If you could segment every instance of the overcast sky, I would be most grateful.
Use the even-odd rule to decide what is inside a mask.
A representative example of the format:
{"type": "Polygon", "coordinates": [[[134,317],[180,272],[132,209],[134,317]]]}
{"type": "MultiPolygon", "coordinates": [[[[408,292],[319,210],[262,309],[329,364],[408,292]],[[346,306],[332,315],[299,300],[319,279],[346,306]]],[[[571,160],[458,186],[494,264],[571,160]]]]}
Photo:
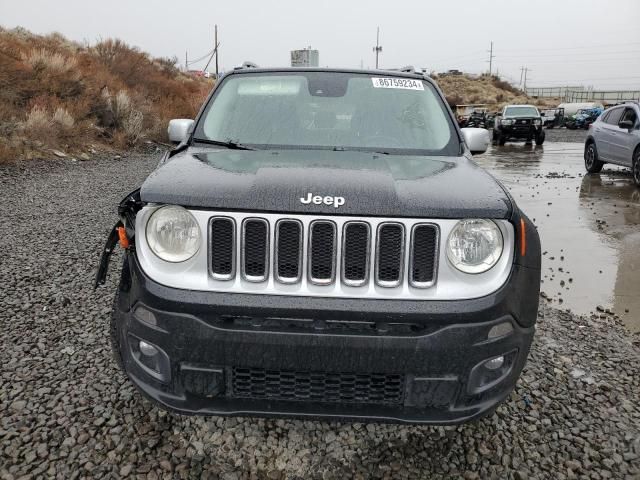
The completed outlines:
{"type": "MultiPolygon", "coordinates": [[[[640,89],[640,0],[371,0],[344,0],[214,1],[115,0],[103,1],[79,0],[0,0],[0,25],[6,28],[21,26],[37,33],[59,32],[71,39],[93,43],[100,38],[117,37],[156,56],[177,56],[183,65],[186,50],[193,60],[212,49],[214,23],[219,25],[220,65],[225,70],[249,60],[264,66],[281,66],[289,64],[289,50],[311,46],[320,51],[320,66],[351,67],[373,67],[376,27],[380,25],[382,52],[379,65],[386,67],[412,65],[438,71],[455,68],[476,73],[488,70],[489,45],[494,42],[494,69],[517,84],[521,80],[521,66],[529,67],[528,84],[532,86],[579,84],[613,88],[640,89]]],[[[204,68],[204,62],[192,67],[204,68]]]]}

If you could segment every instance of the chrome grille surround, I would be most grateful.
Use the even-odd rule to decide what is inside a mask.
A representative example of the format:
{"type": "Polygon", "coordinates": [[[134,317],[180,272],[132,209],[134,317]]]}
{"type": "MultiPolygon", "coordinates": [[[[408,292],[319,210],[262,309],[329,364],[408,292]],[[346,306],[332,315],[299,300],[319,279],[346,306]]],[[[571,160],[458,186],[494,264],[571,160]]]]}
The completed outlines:
{"type": "Polygon", "coordinates": [[[304,249],[304,230],[302,222],[296,219],[286,218],[278,219],[275,226],[274,261],[274,276],[277,281],[284,284],[294,284],[300,281],[303,273],[302,266],[303,262],[302,257],[304,249]],[[298,240],[299,244],[297,276],[284,276],[280,274],[280,269],[279,246],[281,245],[280,240],[280,228],[285,224],[290,222],[297,225],[300,231],[298,240]]]}
{"type": "MultiPolygon", "coordinates": [[[[498,290],[509,278],[515,253],[515,237],[513,227],[507,220],[494,220],[503,235],[504,247],[503,253],[496,266],[481,274],[465,274],[455,269],[446,258],[445,246],[449,235],[457,223],[456,219],[399,218],[260,213],[262,212],[225,212],[197,209],[189,209],[201,228],[203,247],[191,259],[180,263],[172,263],[161,260],[150,250],[144,235],[136,235],[136,256],[142,270],[151,280],[168,287],[198,291],[314,297],[413,300],[457,300],[483,297],[498,290]],[[381,286],[375,281],[376,255],[376,233],[380,224],[389,222],[403,225],[403,256],[401,281],[395,287],[381,286]],[[334,222],[335,226],[335,259],[332,283],[319,285],[309,280],[309,230],[311,223],[317,220],[334,222]],[[276,226],[280,220],[297,221],[302,225],[302,263],[297,280],[289,282],[277,277],[276,248],[276,226]],[[411,271],[409,267],[413,226],[424,224],[437,226],[438,236],[433,281],[424,286],[410,281],[411,271]],[[344,226],[351,222],[363,223],[369,226],[369,238],[367,280],[354,285],[344,281],[344,226]],[[225,280],[216,277],[210,269],[211,255],[211,240],[208,236],[210,221],[215,218],[231,218],[235,226],[234,245],[234,275],[225,280]],[[260,279],[243,275],[243,224],[246,219],[260,219],[267,223],[266,275],[260,279]]],[[[147,205],[136,215],[136,231],[143,231],[150,216],[160,205],[147,205]]]]}
{"type": "Polygon", "coordinates": [[[369,280],[369,268],[371,256],[371,227],[369,223],[362,221],[348,221],[343,224],[341,252],[342,252],[341,273],[341,278],[343,283],[348,286],[358,287],[366,284],[369,280]],[[346,272],[347,267],[346,263],[347,243],[347,229],[352,226],[362,226],[366,229],[365,262],[364,274],[362,275],[362,279],[348,279],[346,272]]]}
{"type": "Polygon", "coordinates": [[[240,256],[241,260],[241,272],[244,279],[250,282],[263,282],[268,278],[270,269],[270,262],[269,243],[270,233],[269,222],[263,218],[257,217],[248,217],[242,221],[241,244],[240,256]],[[254,275],[246,272],[247,252],[248,248],[247,241],[247,224],[254,223],[262,223],[265,227],[265,234],[266,238],[264,246],[264,273],[261,275],[254,275]]]}
{"type": "Polygon", "coordinates": [[[236,271],[236,257],[235,253],[237,240],[237,229],[235,220],[231,217],[223,216],[214,216],[209,219],[207,232],[209,232],[208,237],[205,242],[208,249],[208,270],[210,275],[215,279],[225,281],[234,278],[236,271]],[[229,273],[220,273],[216,271],[212,264],[213,254],[213,246],[212,244],[214,240],[212,231],[213,229],[214,223],[219,221],[222,222],[230,222],[233,228],[232,239],[232,244],[231,267],[229,273]]]}
{"type": "Polygon", "coordinates": [[[336,269],[337,247],[337,229],[336,225],[333,221],[321,219],[316,219],[310,223],[307,235],[308,235],[308,252],[307,256],[308,274],[308,280],[315,285],[329,285],[333,283],[335,279],[336,269]],[[317,228],[323,226],[330,226],[332,229],[332,245],[330,246],[331,264],[330,268],[331,270],[330,275],[323,277],[314,276],[313,268],[315,259],[314,257],[319,254],[315,253],[313,249],[314,231],[317,228]]]}
{"type": "MultiPolygon", "coordinates": [[[[376,233],[375,276],[375,280],[378,285],[385,288],[391,288],[399,286],[402,282],[404,269],[404,258],[406,237],[405,226],[399,222],[384,222],[379,224],[376,233]],[[381,248],[381,234],[383,229],[388,229],[391,228],[400,228],[400,242],[398,254],[398,280],[388,280],[380,277],[387,276],[382,270],[387,268],[388,259],[382,259],[382,255],[391,255],[396,252],[386,252],[382,250],[387,250],[391,247],[381,248]]],[[[435,254],[438,255],[436,250],[435,254]]]]}
{"type": "MultiPolygon", "coordinates": [[[[431,227],[435,229],[435,241],[436,245],[440,245],[440,230],[436,224],[425,222],[413,224],[411,231],[411,236],[409,246],[409,264],[413,269],[415,260],[414,256],[416,237],[416,231],[422,227],[431,227]]],[[[438,260],[438,255],[436,255],[433,261],[434,262],[433,269],[433,276],[431,281],[423,282],[418,281],[413,278],[413,273],[411,270],[408,274],[409,282],[411,286],[418,288],[428,288],[432,286],[436,283],[437,279],[439,263],[438,260]]]]}

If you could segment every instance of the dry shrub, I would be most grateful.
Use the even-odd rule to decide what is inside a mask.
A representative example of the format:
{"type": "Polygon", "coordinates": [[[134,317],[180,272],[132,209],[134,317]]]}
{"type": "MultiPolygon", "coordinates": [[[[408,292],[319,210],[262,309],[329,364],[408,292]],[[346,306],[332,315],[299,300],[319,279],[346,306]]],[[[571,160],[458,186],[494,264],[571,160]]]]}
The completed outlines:
{"type": "Polygon", "coordinates": [[[34,106],[27,115],[23,127],[28,138],[42,138],[51,135],[53,128],[53,123],[46,109],[39,106],[34,106]]]}
{"type": "Polygon", "coordinates": [[[70,113],[66,109],[58,107],[55,111],[52,118],[53,123],[64,129],[71,129],[75,123],[74,119],[70,113]]]}
{"type": "Polygon", "coordinates": [[[509,92],[514,94],[518,94],[520,91],[515,87],[508,82],[503,80],[496,76],[495,75],[492,79],[492,83],[495,88],[509,92]]]}
{"type": "Polygon", "coordinates": [[[464,104],[463,103],[463,99],[460,95],[456,94],[451,94],[453,95],[448,95],[446,96],[446,100],[449,105],[452,109],[455,109],[456,105],[464,104]]]}
{"type": "Polygon", "coordinates": [[[125,134],[127,144],[132,145],[136,143],[141,137],[143,133],[143,124],[144,116],[142,112],[135,108],[130,96],[126,91],[122,90],[118,92],[115,96],[111,95],[107,88],[101,93],[108,113],[109,113],[112,124],[115,129],[120,130],[125,134]]]}
{"type": "Polygon", "coordinates": [[[46,69],[58,73],[65,73],[74,69],[77,65],[77,61],[72,57],[66,57],[62,54],[49,51],[45,49],[37,49],[31,51],[29,54],[23,55],[23,60],[35,70],[41,70],[46,69]]]}
{"type": "Polygon", "coordinates": [[[119,40],[104,40],[93,46],[85,46],[69,41],[59,34],[35,35],[21,28],[10,30],[0,28],[0,156],[15,155],[15,151],[22,151],[23,157],[30,157],[33,148],[83,149],[88,144],[107,144],[111,147],[131,146],[143,138],[166,142],[166,125],[171,118],[193,118],[212,87],[212,82],[205,79],[195,79],[177,70],[175,57],[155,59],[119,40]]]}

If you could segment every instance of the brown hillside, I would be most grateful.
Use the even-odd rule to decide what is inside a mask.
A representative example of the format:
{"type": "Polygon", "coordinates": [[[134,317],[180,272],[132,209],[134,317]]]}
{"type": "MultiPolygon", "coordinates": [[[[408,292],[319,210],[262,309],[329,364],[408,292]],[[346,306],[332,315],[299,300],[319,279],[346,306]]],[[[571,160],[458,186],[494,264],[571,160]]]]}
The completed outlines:
{"type": "Polygon", "coordinates": [[[23,29],[5,30],[0,28],[0,161],[18,158],[50,156],[50,149],[59,149],[74,155],[89,149],[91,144],[104,148],[129,148],[143,139],[166,141],[166,128],[168,119],[182,117],[193,118],[212,85],[208,80],[189,77],[177,70],[175,59],[154,58],[118,40],[104,40],[93,46],[84,46],[67,40],[59,34],[41,36],[32,34],[23,29]]]}
{"type": "Polygon", "coordinates": [[[533,104],[542,106],[551,105],[557,105],[557,99],[535,99],[528,97],[520,90],[496,76],[485,75],[474,77],[467,75],[445,75],[432,75],[446,96],[448,103],[452,106],[464,104],[487,104],[491,110],[498,110],[508,104],[533,104]]]}

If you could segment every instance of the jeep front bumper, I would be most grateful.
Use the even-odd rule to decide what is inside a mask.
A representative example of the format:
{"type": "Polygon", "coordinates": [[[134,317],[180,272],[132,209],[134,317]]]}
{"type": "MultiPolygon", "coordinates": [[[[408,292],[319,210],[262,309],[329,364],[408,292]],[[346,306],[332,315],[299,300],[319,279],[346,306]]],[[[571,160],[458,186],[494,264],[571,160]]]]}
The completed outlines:
{"type": "Polygon", "coordinates": [[[515,264],[509,280],[498,292],[483,298],[461,301],[404,301],[314,298],[188,291],[165,287],[149,279],[140,269],[133,251],[126,255],[112,324],[114,340],[128,378],[145,394],[165,408],[187,414],[320,417],[346,419],[442,424],[464,422],[492,411],[512,391],[524,365],[533,338],[537,309],[537,286],[540,271],[515,264]],[[491,329],[499,335],[489,338],[491,329]]]}

